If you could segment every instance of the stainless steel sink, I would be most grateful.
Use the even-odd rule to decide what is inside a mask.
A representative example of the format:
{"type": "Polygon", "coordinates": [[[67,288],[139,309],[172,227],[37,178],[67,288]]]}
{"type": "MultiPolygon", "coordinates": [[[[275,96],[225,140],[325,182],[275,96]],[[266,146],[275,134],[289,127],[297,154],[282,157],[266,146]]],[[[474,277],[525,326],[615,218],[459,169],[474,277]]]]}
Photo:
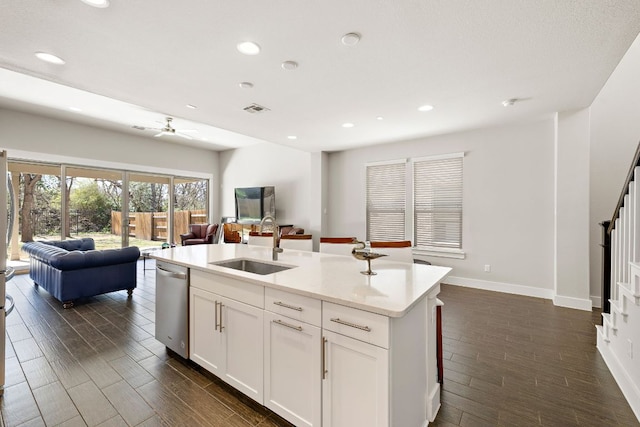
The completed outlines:
{"type": "Polygon", "coordinates": [[[222,267],[224,267],[255,274],[264,275],[272,274],[278,272],[287,270],[293,268],[292,266],[281,265],[261,262],[254,260],[240,258],[226,261],[212,262],[211,264],[222,267]]]}

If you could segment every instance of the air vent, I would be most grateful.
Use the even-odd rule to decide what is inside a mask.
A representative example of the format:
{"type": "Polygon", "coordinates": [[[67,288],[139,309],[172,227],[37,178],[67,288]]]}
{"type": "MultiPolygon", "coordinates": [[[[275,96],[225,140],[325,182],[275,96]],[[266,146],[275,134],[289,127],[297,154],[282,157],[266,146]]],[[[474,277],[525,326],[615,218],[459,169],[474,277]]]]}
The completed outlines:
{"type": "Polygon", "coordinates": [[[135,125],[133,125],[132,128],[139,130],[145,130],[146,128],[141,126],[135,125]]]}
{"type": "Polygon", "coordinates": [[[267,108],[254,103],[244,108],[244,112],[245,111],[252,114],[263,113],[261,112],[271,111],[267,108]]]}

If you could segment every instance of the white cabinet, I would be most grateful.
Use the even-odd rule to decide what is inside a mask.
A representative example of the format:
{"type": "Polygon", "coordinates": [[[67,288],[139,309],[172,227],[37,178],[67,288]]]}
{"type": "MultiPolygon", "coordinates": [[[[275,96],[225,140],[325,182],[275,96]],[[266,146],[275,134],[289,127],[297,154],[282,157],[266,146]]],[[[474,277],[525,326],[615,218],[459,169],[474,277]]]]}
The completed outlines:
{"type": "Polygon", "coordinates": [[[435,314],[435,298],[439,289],[416,302],[410,311],[403,317],[392,318],[369,312],[323,301],[322,310],[324,376],[323,385],[323,427],[333,427],[359,425],[386,427],[393,426],[421,427],[434,419],[439,407],[439,389],[435,359],[436,351],[428,342],[433,335],[435,343],[435,319],[430,314],[433,308],[435,314]]]}
{"type": "Polygon", "coordinates": [[[223,380],[261,404],[263,399],[263,310],[204,290],[192,287],[190,291],[190,330],[191,347],[190,358],[223,380]]]}
{"type": "Polygon", "coordinates": [[[297,426],[321,426],[321,328],[265,310],[264,325],[265,346],[264,361],[264,405],[297,426]]]}
{"type": "Polygon", "coordinates": [[[189,325],[190,359],[216,375],[221,376],[224,371],[223,360],[223,336],[218,331],[218,327],[219,315],[218,311],[219,301],[219,296],[212,293],[191,286],[190,291],[190,316],[189,325]]]}
{"type": "Polygon", "coordinates": [[[316,427],[369,426],[385,427],[394,426],[421,427],[434,419],[440,405],[440,390],[437,378],[435,340],[435,322],[437,286],[415,302],[403,317],[394,318],[236,279],[191,269],[190,281],[190,358],[226,382],[297,426],[316,427]]]}
{"type": "Polygon", "coordinates": [[[321,315],[322,304],[320,300],[266,287],[265,292],[265,312],[264,325],[265,343],[264,364],[265,384],[265,406],[297,426],[315,427],[321,425],[322,416],[321,409],[321,315]]]}
{"type": "Polygon", "coordinates": [[[358,426],[385,427],[389,426],[389,369],[388,350],[380,347],[329,331],[324,330],[323,334],[325,339],[324,346],[324,379],[322,389],[323,393],[323,427],[345,427],[358,426]]]}

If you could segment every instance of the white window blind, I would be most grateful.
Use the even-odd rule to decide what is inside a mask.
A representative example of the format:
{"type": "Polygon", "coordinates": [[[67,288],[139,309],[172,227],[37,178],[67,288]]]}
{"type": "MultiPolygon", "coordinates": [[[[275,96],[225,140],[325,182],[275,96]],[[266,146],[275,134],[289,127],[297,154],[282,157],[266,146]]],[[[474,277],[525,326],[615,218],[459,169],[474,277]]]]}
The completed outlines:
{"type": "Polygon", "coordinates": [[[430,159],[418,159],[413,162],[414,200],[414,245],[418,247],[429,247],[459,249],[462,247],[462,176],[463,158],[461,154],[456,156],[437,157],[430,159]]]}
{"type": "Polygon", "coordinates": [[[371,164],[366,166],[366,200],[367,230],[367,240],[401,241],[405,239],[406,180],[406,161],[379,164],[371,164]]]}

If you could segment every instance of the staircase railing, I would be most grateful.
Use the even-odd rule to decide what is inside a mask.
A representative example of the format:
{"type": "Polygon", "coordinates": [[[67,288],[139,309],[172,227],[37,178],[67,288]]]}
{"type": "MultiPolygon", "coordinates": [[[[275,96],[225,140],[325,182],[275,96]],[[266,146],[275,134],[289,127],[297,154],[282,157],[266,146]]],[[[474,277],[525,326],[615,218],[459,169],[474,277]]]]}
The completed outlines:
{"type": "Polygon", "coordinates": [[[640,143],[639,143],[625,181],[613,214],[611,220],[602,222],[603,230],[603,262],[602,295],[603,327],[609,322],[614,322],[617,313],[626,315],[624,308],[624,300],[621,296],[621,292],[627,294],[633,299],[637,293],[635,289],[637,285],[631,283],[636,269],[640,269],[640,143]],[[611,304],[615,310],[611,311],[611,304]]]}
{"type": "Polygon", "coordinates": [[[610,234],[615,227],[615,222],[619,217],[620,211],[624,204],[624,200],[625,196],[629,193],[629,189],[630,183],[634,180],[635,168],[640,165],[640,142],[635,153],[633,161],[629,170],[619,198],[607,232],[610,234]]]}
{"type": "Polygon", "coordinates": [[[597,333],[597,347],[604,360],[636,414],[640,414],[640,372],[638,368],[637,355],[634,357],[634,338],[637,342],[638,328],[640,324],[640,144],[639,144],[610,223],[603,222],[604,269],[603,286],[610,285],[610,289],[602,292],[603,304],[608,310],[602,312],[602,325],[596,325],[597,333]]]}

